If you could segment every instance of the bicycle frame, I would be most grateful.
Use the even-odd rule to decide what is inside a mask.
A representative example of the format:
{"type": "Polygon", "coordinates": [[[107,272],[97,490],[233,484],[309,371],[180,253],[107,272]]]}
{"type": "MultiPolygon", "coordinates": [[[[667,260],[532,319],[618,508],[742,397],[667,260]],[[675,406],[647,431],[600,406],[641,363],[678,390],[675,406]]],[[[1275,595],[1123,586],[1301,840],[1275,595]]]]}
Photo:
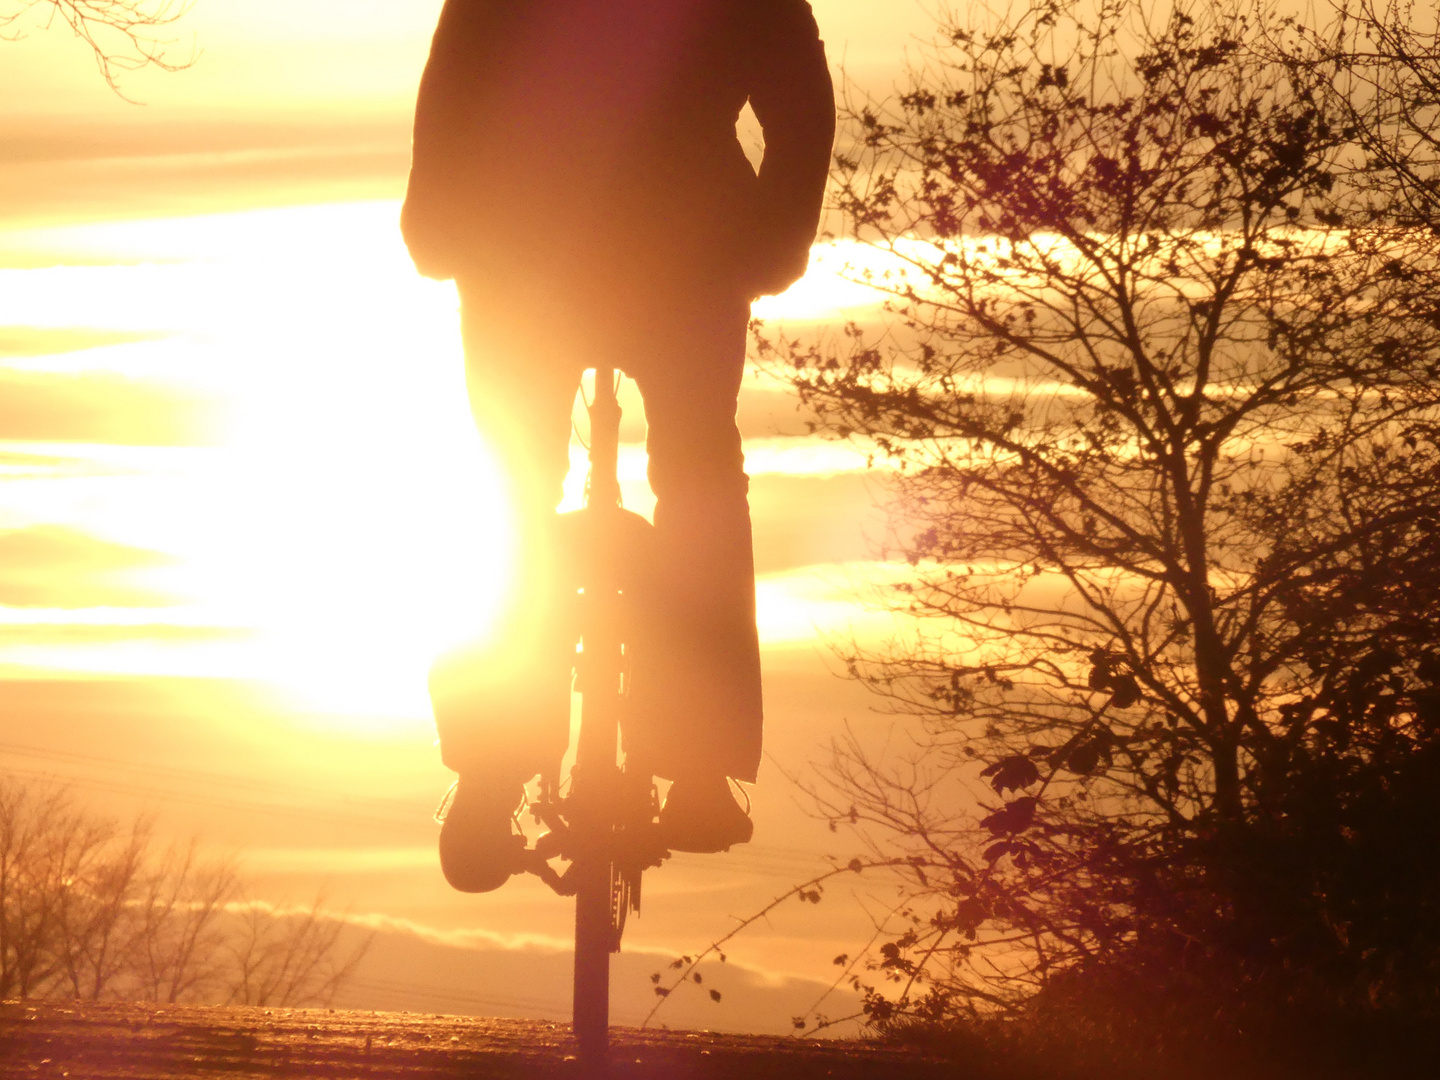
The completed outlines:
{"type": "Polygon", "coordinates": [[[639,910],[641,875],[646,868],[659,865],[669,854],[658,841],[658,801],[650,772],[639,763],[627,769],[619,762],[620,734],[628,677],[626,606],[632,602],[624,567],[635,558],[626,547],[648,533],[648,523],[622,509],[617,471],[620,418],[613,368],[596,369],[594,401],[588,406],[591,423],[590,469],[585,508],[579,516],[579,626],[581,646],[575,667],[575,688],[581,695],[581,721],[568,795],[559,798],[559,775],[542,775],[542,796],[534,816],[551,830],[536,843],[529,868],[560,894],[576,896],[573,1027],[583,1063],[602,1065],[608,1052],[610,954],[618,951],[627,913],[639,910]],[[572,863],[562,878],[545,861],[558,855],[572,863]]]}
{"type": "MultiPolygon", "coordinates": [[[[583,702],[570,799],[576,801],[571,828],[577,828],[577,883],[574,973],[573,1029],[583,1056],[603,1059],[608,1048],[609,953],[617,950],[630,899],[617,878],[613,854],[613,815],[605,811],[619,806],[622,775],[617,765],[620,713],[623,702],[625,667],[618,609],[620,596],[614,557],[593,559],[582,582],[582,645],[577,681],[583,702]]],[[[589,409],[591,424],[590,471],[586,502],[602,544],[609,531],[604,527],[619,510],[618,443],[621,414],[611,370],[596,369],[594,400],[589,409]]]]}

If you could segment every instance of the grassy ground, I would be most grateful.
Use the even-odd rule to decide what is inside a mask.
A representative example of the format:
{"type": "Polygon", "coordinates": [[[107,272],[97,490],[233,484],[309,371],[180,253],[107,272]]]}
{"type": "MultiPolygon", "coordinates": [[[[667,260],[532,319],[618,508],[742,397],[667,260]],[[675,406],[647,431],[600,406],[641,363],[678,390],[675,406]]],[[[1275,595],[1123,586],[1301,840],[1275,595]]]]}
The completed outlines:
{"type": "MultiPolygon", "coordinates": [[[[577,1061],[568,1025],[433,1015],[68,1002],[0,1002],[0,1077],[70,1078],[74,1080],[150,1080],[220,1076],[235,1080],[289,1077],[393,1080],[588,1077],[596,1074],[577,1061]]],[[[808,1078],[926,1080],[961,1075],[954,1066],[916,1052],[845,1042],[614,1029],[609,1077],[676,1080],[808,1078]]]]}

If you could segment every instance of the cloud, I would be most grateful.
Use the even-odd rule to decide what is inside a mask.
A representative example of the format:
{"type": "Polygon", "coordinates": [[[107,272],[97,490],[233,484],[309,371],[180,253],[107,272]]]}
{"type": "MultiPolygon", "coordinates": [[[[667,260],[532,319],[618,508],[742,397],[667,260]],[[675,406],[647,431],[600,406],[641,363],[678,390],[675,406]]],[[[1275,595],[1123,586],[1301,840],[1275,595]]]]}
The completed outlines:
{"type": "Polygon", "coordinates": [[[847,563],[872,558],[885,534],[885,517],[877,507],[883,489],[874,473],[859,472],[812,476],[778,474],[762,474],[752,477],[750,493],[757,572],[763,575],[825,563],[847,563]]]}
{"type": "MultiPolygon", "coordinates": [[[[13,607],[77,608],[111,606],[157,606],[170,602],[167,596],[126,583],[125,578],[132,571],[169,564],[170,558],[153,551],[101,540],[87,534],[62,527],[38,526],[0,532],[0,604],[13,607]]],[[[111,640],[104,635],[119,632],[128,637],[136,637],[136,627],[69,626],[62,628],[65,641],[73,641],[77,632],[86,640],[111,640]]],[[[7,628],[33,643],[37,627],[7,628]]],[[[0,629],[0,640],[7,636],[5,629],[0,629]]],[[[194,628],[177,628],[191,634],[194,628]]]]}
{"type": "Polygon", "coordinates": [[[219,405],[198,395],[109,374],[93,373],[63,375],[0,370],[0,439],[57,442],[87,442],[153,446],[208,445],[214,441],[219,424],[219,405]]]}
{"type": "Polygon", "coordinates": [[[114,345],[128,344],[159,339],[165,335],[155,333],[87,328],[46,328],[15,326],[0,326],[0,359],[25,358],[65,354],[114,345]]]}
{"type": "MultiPolygon", "coordinates": [[[[568,1020],[572,972],[571,940],[523,940],[477,931],[444,931],[387,916],[331,913],[362,933],[374,933],[367,955],[335,1003],[342,1008],[400,1010],[568,1020]]],[[[856,996],[844,991],[828,994],[826,982],[774,972],[735,961],[720,963],[712,958],[697,969],[703,982],[678,986],[649,1023],[654,1027],[700,1028],[718,1031],[792,1033],[791,1016],[806,1012],[822,997],[831,1016],[858,1012],[856,996]],[[709,989],[722,992],[719,1002],[710,999],[709,989]]],[[[659,971],[665,986],[676,982],[677,972],[669,965],[680,952],[630,946],[611,961],[611,1022],[631,1026],[643,1022],[657,1001],[651,975],[659,971]]],[[[831,1034],[855,1034],[854,1026],[831,1034]]]]}
{"type": "Polygon", "coordinates": [[[251,635],[250,631],[238,628],[181,625],[159,622],[141,624],[129,623],[118,624],[72,623],[0,623],[0,647],[17,646],[28,647],[98,645],[141,641],[174,643],[244,640],[251,635]]]}
{"type": "MultiPolygon", "coordinates": [[[[205,213],[253,207],[392,197],[402,193],[409,162],[409,117],[398,113],[289,121],[172,119],[162,123],[0,122],[0,143],[7,150],[0,164],[0,224],[57,223],[205,213]]],[[[44,252],[30,254],[21,266],[49,265],[44,252]]]]}

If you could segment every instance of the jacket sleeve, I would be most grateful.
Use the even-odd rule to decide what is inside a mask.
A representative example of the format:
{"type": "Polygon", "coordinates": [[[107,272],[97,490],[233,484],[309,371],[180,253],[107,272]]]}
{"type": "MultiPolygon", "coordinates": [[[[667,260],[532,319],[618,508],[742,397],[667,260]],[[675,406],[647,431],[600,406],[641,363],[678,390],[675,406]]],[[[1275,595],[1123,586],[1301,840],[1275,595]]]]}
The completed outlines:
{"type": "Polygon", "coordinates": [[[758,180],[759,289],[762,294],[781,293],[804,274],[819,223],[835,133],[835,103],[833,86],[816,20],[807,0],[771,0],[759,29],[756,67],[749,100],[763,131],[765,149],[758,180]]]}
{"type": "Polygon", "coordinates": [[[489,55],[493,38],[494,0],[446,0],[433,38],[430,54],[419,85],[412,143],[412,161],[406,198],[401,214],[401,231],[417,270],[425,276],[443,280],[454,276],[463,253],[463,239],[473,231],[466,227],[475,196],[469,189],[474,175],[475,131],[482,119],[484,75],[493,58],[489,55]]]}

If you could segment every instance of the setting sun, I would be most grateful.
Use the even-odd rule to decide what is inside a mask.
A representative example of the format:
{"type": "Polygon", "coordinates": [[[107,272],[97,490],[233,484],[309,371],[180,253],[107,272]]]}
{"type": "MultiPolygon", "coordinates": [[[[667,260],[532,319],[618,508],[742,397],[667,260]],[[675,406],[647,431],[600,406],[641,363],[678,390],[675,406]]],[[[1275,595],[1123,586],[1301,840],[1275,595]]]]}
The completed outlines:
{"type": "MultiPolygon", "coordinates": [[[[258,679],[296,697],[297,703],[349,725],[429,725],[424,673],[443,646],[483,634],[505,594],[511,535],[499,478],[466,410],[453,289],[415,278],[394,231],[397,204],[380,202],[247,212],[185,219],[19,230],[0,237],[0,250],[27,269],[1,270],[0,323],[21,327],[36,342],[68,335],[89,348],[8,358],[5,368],[19,375],[60,379],[79,395],[105,396],[115,383],[149,392],[157,411],[184,401],[208,421],[196,445],[107,446],[90,442],[17,445],[3,512],[8,528],[43,522],[157,554],[151,565],[115,569],[114,579],[151,597],[152,608],[95,610],[87,619],[115,627],[173,625],[176,637],[129,642],[19,644],[0,647],[0,662],[37,669],[258,679]],[[274,263],[279,249],[299,256],[274,263]]],[[[756,307],[765,319],[812,320],[873,307],[875,294],[845,279],[856,272],[857,249],[818,249],[811,275],[790,293],[756,307]]],[[[831,442],[771,438],[746,443],[751,475],[825,476],[866,469],[865,454],[831,442]]],[[[788,586],[762,605],[767,639],[792,640],[837,624],[831,605],[811,612],[788,586]]],[[[626,444],[620,470],[628,506],[647,514],[652,506],[641,445],[626,444]]],[[[585,451],[576,440],[564,510],[580,506],[585,451]]],[[[627,389],[626,411],[639,418],[639,400],[627,389]]],[[[46,616],[63,625],[75,617],[56,610],[46,616]]]]}

